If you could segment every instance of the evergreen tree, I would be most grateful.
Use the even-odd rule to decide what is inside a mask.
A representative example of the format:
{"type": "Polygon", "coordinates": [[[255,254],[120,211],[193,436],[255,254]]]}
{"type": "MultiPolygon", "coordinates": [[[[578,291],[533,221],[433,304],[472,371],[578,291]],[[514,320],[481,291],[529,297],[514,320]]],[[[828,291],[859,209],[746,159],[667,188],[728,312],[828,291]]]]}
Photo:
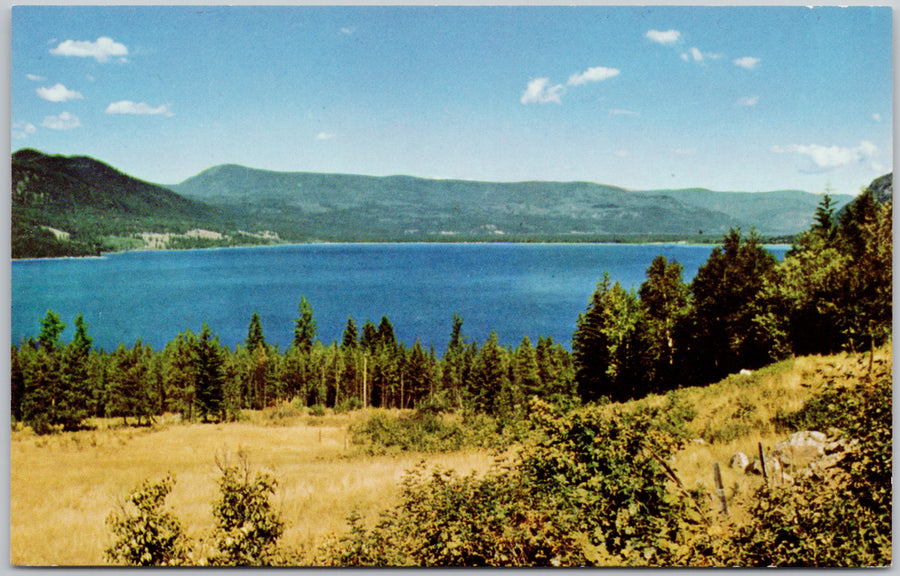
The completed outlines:
{"type": "Polygon", "coordinates": [[[664,256],[656,256],[646,271],[647,279],[641,285],[638,292],[645,322],[645,329],[643,335],[647,345],[648,360],[647,373],[653,387],[658,390],[673,388],[678,384],[675,382],[678,372],[675,361],[678,355],[676,339],[677,328],[688,311],[689,288],[682,280],[682,267],[677,261],[668,262],[664,256]]]}
{"type": "Polygon", "coordinates": [[[617,281],[611,288],[609,276],[605,273],[594,294],[588,310],[579,317],[578,324],[573,340],[573,351],[576,369],[575,379],[579,396],[586,401],[599,400],[602,396],[614,400],[625,400],[642,396],[648,392],[648,386],[643,372],[644,366],[641,323],[642,317],[638,301],[635,293],[625,291],[617,281]]]}
{"type": "Polygon", "coordinates": [[[316,338],[316,323],[314,319],[312,307],[303,295],[299,307],[299,316],[295,322],[293,345],[303,351],[309,351],[316,338]]]}
{"type": "Polygon", "coordinates": [[[362,335],[360,339],[360,344],[363,349],[370,352],[374,352],[379,340],[377,327],[368,318],[363,327],[362,335]]]}
{"type": "Polygon", "coordinates": [[[61,321],[61,316],[49,309],[46,315],[40,322],[41,330],[37,340],[41,346],[50,352],[52,352],[57,348],[59,337],[67,325],[61,321]]]}
{"type": "Polygon", "coordinates": [[[254,312],[251,319],[248,329],[248,335],[245,340],[245,344],[248,350],[252,352],[256,350],[259,346],[265,347],[266,343],[264,337],[260,318],[258,313],[254,312]]]}
{"type": "Polygon", "coordinates": [[[527,334],[517,348],[513,357],[512,370],[512,381],[519,390],[524,398],[528,398],[532,396],[537,396],[542,397],[545,391],[539,373],[536,353],[527,334]]]}
{"type": "Polygon", "coordinates": [[[196,364],[195,403],[199,414],[206,422],[211,415],[221,419],[223,412],[224,389],[223,362],[218,337],[213,337],[208,325],[204,323],[199,336],[194,342],[195,347],[194,356],[196,364]]]}
{"type": "Polygon", "coordinates": [[[497,414],[502,410],[501,402],[503,391],[509,387],[508,374],[504,349],[499,345],[497,333],[492,331],[489,336],[488,340],[478,351],[474,358],[472,368],[469,373],[468,384],[469,393],[474,411],[489,414],[497,414]]]}
{"type": "Polygon", "coordinates": [[[358,339],[359,337],[357,328],[351,316],[349,317],[343,333],[342,342],[342,347],[346,349],[355,349],[358,345],[358,339]]]}
{"type": "Polygon", "coordinates": [[[694,304],[691,327],[694,336],[691,352],[695,381],[709,382],[744,368],[756,368],[770,362],[773,354],[766,341],[761,339],[755,317],[765,315],[763,292],[766,280],[776,266],[776,260],[762,245],[760,238],[754,231],[743,240],[739,230],[732,229],[724,239],[723,246],[714,248],[707,262],[700,267],[691,285],[694,304]]]}

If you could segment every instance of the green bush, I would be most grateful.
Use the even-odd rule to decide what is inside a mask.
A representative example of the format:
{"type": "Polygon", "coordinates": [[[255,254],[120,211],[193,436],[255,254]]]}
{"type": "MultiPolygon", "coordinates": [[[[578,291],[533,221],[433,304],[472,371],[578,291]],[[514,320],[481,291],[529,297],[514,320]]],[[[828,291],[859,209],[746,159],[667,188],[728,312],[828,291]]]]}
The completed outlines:
{"type": "Polygon", "coordinates": [[[222,475],[219,481],[220,497],[213,506],[213,512],[216,522],[214,541],[219,553],[209,558],[209,564],[221,566],[262,566],[278,564],[277,541],[283,531],[284,525],[278,513],[272,508],[269,497],[274,494],[277,483],[273,476],[264,472],[252,472],[246,459],[242,458],[238,465],[221,465],[222,475]]]}
{"type": "Polygon", "coordinates": [[[360,526],[357,518],[351,517],[351,533],[333,553],[334,560],[352,565],[490,566],[669,565],[685,565],[691,556],[690,539],[707,526],[707,512],[698,496],[679,488],[670,492],[669,484],[678,480],[664,460],[686,440],[682,428],[667,421],[659,411],[647,409],[609,415],[596,408],[564,416],[542,401],[531,401],[531,419],[542,438],[524,448],[512,463],[499,464],[481,478],[475,473],[461,477],[450,471],[436,470],[428,474],[422,465],[411,471],[402,482],[400,506],[384,514],[382,521],[369,531],[360,526]]]}
{"type": "Polygon", "coordinates": [[[368,454],[381,454],[404,451],[431,452],[442,452],[459,450],[465,447],[497,447],[503,444],[506,439],[498,430],[497,422],[492,418],[484,415],[467,417],[460,422],[453,421],[451,416],[437,411],[427,409],[408,414],[396,415],[379,411],[374,413],[361,423],[354,424],[350,428],[352,443],[363,446],[368,454]]]}
{"type": "Polygon", "coordinates": [[[736,543],[741,564],[757,566],[823,566],[836,567],[887,566],[891,564],[892,526],[892,389],[890,367],[879,366],[872,383],[861,382],[853,389],[840,385],[830,387],[807,403],[801,410],[785,419],[793,426],[840,429],[846,441],[858,442],[835,467],[798,481],[794,487],[761,487],[757,492],[750,523],[741,530],[736,543]]]}
{"type": "Polygon", "coordinates": [[[114,563],[132,566],[172,566],[185,564],[188,557],[189,544],[184,535],[179,520],[171,513],[163,511],[164,500],[174,487],[175,478],[167,475],[163,480],[156,482],[145,481],[142,485],[129,494],[129,500],[137,512],[132,512],[122,506],[120,510],[112,512],[106,520],[117,540],[104,552],[107,559],[114,563]]]}

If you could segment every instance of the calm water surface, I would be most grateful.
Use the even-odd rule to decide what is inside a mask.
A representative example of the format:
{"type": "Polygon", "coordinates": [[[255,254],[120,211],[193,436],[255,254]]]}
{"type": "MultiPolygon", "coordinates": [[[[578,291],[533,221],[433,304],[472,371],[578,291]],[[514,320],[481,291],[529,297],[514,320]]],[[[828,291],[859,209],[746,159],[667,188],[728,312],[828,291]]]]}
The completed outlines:
{"type": "MultiPolygon", "coordinates": [[[[604,271],[627,288],[638,288],[652,259],[659,254],[683,264],[685,281],[690,281],[713,247],[675,244],[633,245],[591,244],[315,244],[202,250],[115,253],[101,258],[13,261],[11,277],[11,336],[14,344],[41,331],[39,322],[50,308],[60,314],[67,327],[61,338],[68,342],[74,333],[74,317],[82,312],[95,345],[110,350],[122,343],[131,346],[138,338],[158,350],[184,330],[198,332],[205,321],[225,345],[232,346],[244,340],[252,313],[259,312],[266,340],[285,348],[290,344],[301,295],[312,304],[320,341],[339,340],[350,315],[360,330],[367,318],[377,325],[384,314],[392,322],[397,338],[410,346],[418,339],[441,355],[447,344],[454,312],[464,317],[463,333],[481,344],[495,330],[502,344],[517,345],[526,334],[535,344],[539,335],[550,336],[568,348],[579,312],[583,312],[604,271]]],[[[780,259],[787,246],[768,247],[780,259]]]]}

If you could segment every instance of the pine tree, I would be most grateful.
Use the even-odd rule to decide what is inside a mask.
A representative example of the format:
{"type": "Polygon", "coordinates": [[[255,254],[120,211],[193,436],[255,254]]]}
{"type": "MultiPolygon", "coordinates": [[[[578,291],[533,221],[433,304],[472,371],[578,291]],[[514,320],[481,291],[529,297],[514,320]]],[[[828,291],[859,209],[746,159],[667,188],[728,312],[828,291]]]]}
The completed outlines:
{"type": "Polygon", "coordinates": [[[245,341],[246,348],[252,352],[261,346],[265,347],[266,343],[264,337],[260,318],[258,313],[254,312],[251,319],[248,329],[248,335],[245,341]]]}
{"type": "Polygon", "coordinates": [[[302,295],[299,307],[299,316],[295,322],[293,345],[303,351],[308,352],[316,338],[316,323],[313,316],[313,310],[306,298],[302,295]]]}
{"type": "Polygon", "coordinates": [[[355,349],[358,345],[358,339],[359,337],[357,329],[352,317],[349,317],[343,333],[342,342],[342,347],[346,349],[355,349]]]}
{"type": "Polygon", "coordinates": [[[194,343],[195,347],[194,354],[196,365],[195,401],[198,411],[205,421],[211,416],[222,417],[224,394],[223,359],[221,355],[218,337],[212,337],[209,326],[204,323],[199,336],[194,343]]]}

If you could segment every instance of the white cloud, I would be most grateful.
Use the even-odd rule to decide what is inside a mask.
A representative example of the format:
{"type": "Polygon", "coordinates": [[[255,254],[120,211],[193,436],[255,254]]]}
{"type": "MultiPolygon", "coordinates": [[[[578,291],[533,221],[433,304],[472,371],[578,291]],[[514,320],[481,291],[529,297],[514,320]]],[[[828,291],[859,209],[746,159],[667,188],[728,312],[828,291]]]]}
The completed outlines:
{"type": "Polygon", "coordinates": [[[53,102],[64,102],[75,99],[81,99],[83,98],[82,94],[76,91],[68,89],[63,85],[59,83],[51,87],[42,87],[37,89],[36,92],[42,99],[53,102]]]}
{"type": "Polygon", "coordinates": [[[691,47],[688,53],[682,53],[681,58],[686,61],[702,62],[706,59],[713,59],[713,60],[721,58],[721,54],[703,52],[696,47],[691,47]]]}
{"type": "Polygon", "coordinates": [[[745,97],[739,98],[736,104],[739,106],[743,106],[750,107],[754,106],[758,103],[759,97],[757,96],[753,96],[751,97],[745,97]]]}
{"type": "Polygon", "coordinates": [[[37,129],[34,125],[28,122],[14,122],[11,127],[11,133],[13,138],[18,139],[23,139],[37,132],[37,129]]]}
{"type": "Polygon", "coordinates": [[[662,44],[671,44],[680,40],[680,32],[676,30],[659,31],[657,30],[649,30],[645,36],[652,41],[662,44]]]}
{"type": "Polygon", "coordinates": [[[356,29],[355,27],[342,27],[340,30],[341,33],[345,35],[353,35],[356,29]]]}
{"type": "Polygon", "coordinates": [[[675,148],[670,151],[676,155],[683,156],[688,155],[692,155],[696,153],[696,148],[675,148]]]}
{"type": "Polygon", "coordinates": [[[629,154],[627,150],[622,149],[614,151],[614,154],[616,157],[623,158],[627,157],[629,154]]]}
{"type": "Polygon", "coordinates": [[[807,156],[814,166],[813,171],[826,171],[831,170],[862,161],[873,156],[878,152],[878,148],[870,141],[861,141],[859,145],[855,147],[823,146],[815,144],[805,145],[793,144],[786,146],[772,146],[771,151],[775,153],[792,153],[807,156]]]}
{"type": "Polygon", "coordinates": [[[526,89],[523,93],[520,100],[522,104],[554,102],[561,105],[561,95],[565,93],[565,87],[560,84],[549,86],[549,78],[536,78],[529,81],[526,89]]]}
{"type": "Polygon", "coordinates": [[[32,81],[45,81],[46,79],[45,77],[37,75],[31,74],[26,74],[27,79],[28,79],[32,81]]]}
{"type": "Polygon", "coordinates": [[[607,112],[612,115],[625,115],[638,116],[639,114],[638,112],[626,109],[611,109],[607,112]]]}
{"type": "Polygon", "coordinates": [[[46,116],[41,125],[46,128],[54,130],[70,130],[82,126],[79,118],[67,112],[63,112],[55,116],[46,116]]]}
{"type": "Polygon", "coordinates": [[[737,66],[750,70],[756,68],[760,61],[760,59],[755,57],[751,57],[750,56],[739,58],[734,60],[733,63],[737,66]]]}
{"type": "Polygon", "coordinates": [[[872,119],[877,122],[881,122],[882,118],[880,114],[876,113],[873,113],[872,115],[872,119]]]}
{"type": "Polygon", "coordinates": [[[329,140],[335,138],[335,134],[322,131],[316,135],[315,139],[319,141],[329,140]]]}
{"type": "Polygon", "coordinates": [[[570,76],[567,84],[571,86],[576,86],[591,82],[596,82],[605,80],[616,76],[621,72],[618,69],[599,66],[600,67],[592,67],[580,74],[577,73],[570,76]]]}
{"type": "Polygon", "coordinates": [[[66,40],[62,42],[55,48],[50,50],[51,54],[64,56],[85,57],[92,57],[99,62],[107,62],[110,57],[118,57],[124,62],[124,57],[128,55],[128,50],[126,46],[108,37],[100,37],[95,42],[85,41],[66,40]]]}
{"type": "Polygon", "coordinates": [[[166,105],[162,105],[154,108],[143,102],[137,103],[127,100],[124,100],[116,102],[110,103],[105,110],[105,113],[110,114],[152,115],[159,115],[172,116],[175,114],[170,111],[166,105]]]}

